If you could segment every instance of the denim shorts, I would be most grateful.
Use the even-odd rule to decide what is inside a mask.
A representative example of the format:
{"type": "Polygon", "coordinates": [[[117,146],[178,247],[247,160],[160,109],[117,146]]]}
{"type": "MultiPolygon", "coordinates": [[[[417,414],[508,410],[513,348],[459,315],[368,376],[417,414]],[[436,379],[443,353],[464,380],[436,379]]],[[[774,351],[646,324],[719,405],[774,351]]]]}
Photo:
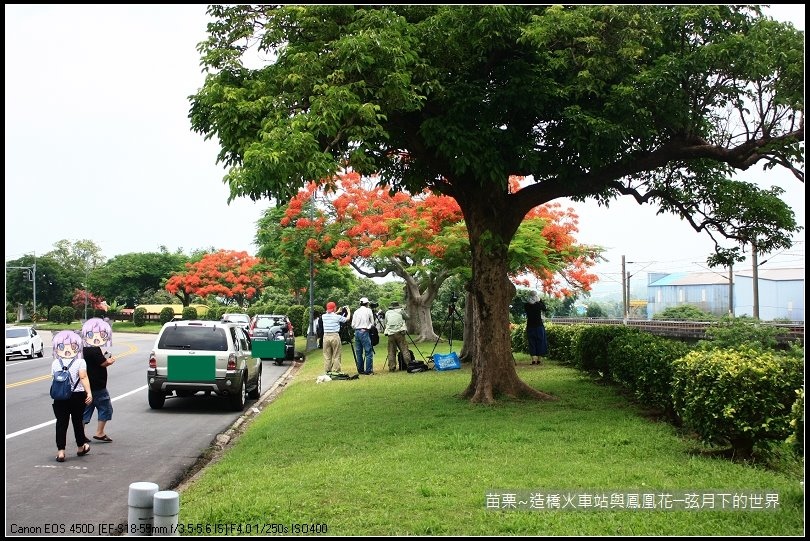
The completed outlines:
{"type": "Polygon", "coordinates": [[[94,409],[98,409],[98,421],[111,421],[113,410],[111,399],[107,389],[92,390],[93,400],[90,405],[85,406],[83,417],[83,422],[86,424],[90,422],[94,409]]]}

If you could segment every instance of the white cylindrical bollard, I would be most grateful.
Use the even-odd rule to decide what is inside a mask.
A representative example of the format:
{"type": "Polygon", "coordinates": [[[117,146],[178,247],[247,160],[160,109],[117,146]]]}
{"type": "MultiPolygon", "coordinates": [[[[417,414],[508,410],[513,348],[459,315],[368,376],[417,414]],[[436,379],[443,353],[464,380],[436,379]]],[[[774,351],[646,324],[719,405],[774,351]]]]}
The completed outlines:
{"type": "Polygon", "coordinates": [[[157,484],[150,482],[136,482],[130,484],[128,496],[128,535],[133,536],[151,536],[153,523],[153,500],[154,494],[158,492],[159,488],[157,484]]]}
{"type": "Polygon", "coordinates": [[[177,492],[168,490],[156,492],[153,497],[153,535],[179,536],[178,527],[179,501],[179,495],[177,492]]]}

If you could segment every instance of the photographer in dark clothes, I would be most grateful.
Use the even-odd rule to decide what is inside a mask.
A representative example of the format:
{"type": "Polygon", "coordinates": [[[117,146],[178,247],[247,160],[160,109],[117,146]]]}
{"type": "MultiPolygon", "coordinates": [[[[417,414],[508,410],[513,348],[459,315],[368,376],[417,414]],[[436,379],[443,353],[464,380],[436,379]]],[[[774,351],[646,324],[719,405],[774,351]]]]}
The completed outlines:
{"type": "Polygon", "coordinates": [[[546,334],[542,317],[542,313],[547,310],[545,303],[540,299],[535,291],[530,291],[528,298],[528,302],[524,304],[524,307],[527,318],[526,327],[527,338],[530,356],[532,365],[542,365],[541,356],[545,356],[548,351],[548,344],[546,334]]]}

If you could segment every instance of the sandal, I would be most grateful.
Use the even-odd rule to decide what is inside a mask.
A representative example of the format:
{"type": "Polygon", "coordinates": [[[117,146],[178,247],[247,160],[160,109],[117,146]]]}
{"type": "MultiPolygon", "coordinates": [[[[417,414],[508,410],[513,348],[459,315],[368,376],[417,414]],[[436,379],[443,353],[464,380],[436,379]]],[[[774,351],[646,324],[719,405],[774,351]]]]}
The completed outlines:
{"type": "Polygon", "coordinates": [[[57,455],[56,457],[56,461],[59,462],[65,462],[65,456],[63,455],[57,455]]]}
{"type": "Polygon", "coordinates": [[[90,444],[86,443],[82,446],[82,450],[77,452],[77,456],[83,456],[89,453],[90,449],[90,444]]]}

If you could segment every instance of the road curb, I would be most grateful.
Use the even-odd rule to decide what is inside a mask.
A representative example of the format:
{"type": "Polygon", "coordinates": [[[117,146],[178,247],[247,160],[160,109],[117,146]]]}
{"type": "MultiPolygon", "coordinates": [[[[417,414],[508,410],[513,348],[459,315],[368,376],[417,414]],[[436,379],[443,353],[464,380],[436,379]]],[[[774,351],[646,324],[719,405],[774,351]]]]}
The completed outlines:
{"type": "Polygon", "coordinates": [[[216,436],[209,447],[204,451],[200,457],[185,473],[177,484],[169,489],[181,492],[191,484],[205,469],[209,465],[219,460],[227,449],[232,445],[261,411],[265,407],[270,404],[279,396],[301,368],[303,361],[295,361],[290,366],[274,383],[271,387],[260,396],[256,403],[242,413],[229,428],[216,436]]]}

